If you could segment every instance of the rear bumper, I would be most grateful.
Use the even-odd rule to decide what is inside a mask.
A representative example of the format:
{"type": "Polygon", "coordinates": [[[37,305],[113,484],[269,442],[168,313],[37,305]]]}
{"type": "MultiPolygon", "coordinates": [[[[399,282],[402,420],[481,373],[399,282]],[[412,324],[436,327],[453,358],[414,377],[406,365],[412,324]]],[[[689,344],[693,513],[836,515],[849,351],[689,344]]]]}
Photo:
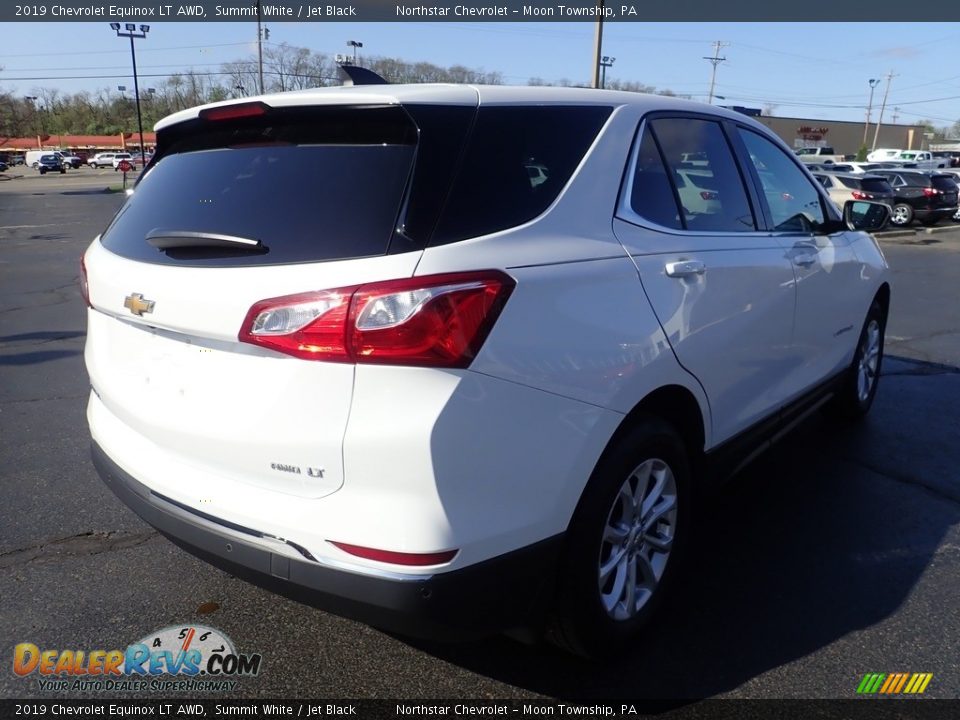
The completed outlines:
{"type": "Polygon", "coordinates": [[[956,212],[957,208],[955,207],[942,207],[940,208],[923,208],[915,209],[915,218],[920,221],[937,219],[938,220],[950,217],[956,212]]]}
{"type": "Polygon", "coordinates": [[[562,544],[562,534],[466,568],[430,576],[360,572],[309,559],[294,557],[290,546],[281,541],[194,511],[157,494],[125,472],[94,442],[92,446],[92,460],[99,474],[114,493],[139,516],[185,550],[230,573],[269,590],[328,611],[398,633],[434,639],[463,639],[536,624],[553,594],[562,544]],[[277,543],[277,553],[263,547],[265,539],[277,543]]]}

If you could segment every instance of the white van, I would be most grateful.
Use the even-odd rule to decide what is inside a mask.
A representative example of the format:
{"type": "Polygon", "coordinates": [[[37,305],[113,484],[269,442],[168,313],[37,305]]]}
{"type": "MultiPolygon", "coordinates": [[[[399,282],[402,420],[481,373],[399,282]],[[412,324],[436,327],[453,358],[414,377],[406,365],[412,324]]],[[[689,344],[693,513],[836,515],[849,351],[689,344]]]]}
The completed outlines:
{"type": "Polygon", "coordinates": [[[25,155],[25,165],[35,169],[39,166],[39,160],[41,156],[52,154],[58,157],[63,163],[63,154],[58,151],[46,150],[39,150],[35,151],[27,151],[25,155]]]}

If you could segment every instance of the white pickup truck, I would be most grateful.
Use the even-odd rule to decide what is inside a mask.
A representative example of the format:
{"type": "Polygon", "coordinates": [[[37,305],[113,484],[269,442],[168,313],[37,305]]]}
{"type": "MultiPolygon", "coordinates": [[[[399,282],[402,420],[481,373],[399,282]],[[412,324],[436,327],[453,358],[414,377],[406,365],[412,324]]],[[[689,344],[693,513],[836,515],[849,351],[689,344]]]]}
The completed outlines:
{"type": "Polygon", "coordinates": [[[835,154],[833,147],[826,146],[824,147],[816,147],[800,148],[795,151],[800,160],[805,163],[824,164],[840,163],[844,162],[844,156],[835,154]]]}
{"type": "Polygon", "coordinates": [[[949,167],[949,158],[944,158],[934,157],[931,151],[902,150],[888,160],[891,162],[900,163],[915,163],[917,168],[922,169],[935,169],[949,167]]]}

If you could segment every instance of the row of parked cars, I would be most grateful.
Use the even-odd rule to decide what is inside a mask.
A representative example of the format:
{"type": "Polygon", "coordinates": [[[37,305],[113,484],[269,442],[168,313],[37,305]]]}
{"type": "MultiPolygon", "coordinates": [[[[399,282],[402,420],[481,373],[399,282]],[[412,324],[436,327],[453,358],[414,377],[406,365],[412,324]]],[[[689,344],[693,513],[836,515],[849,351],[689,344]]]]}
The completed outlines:
{"type": "Polygon", "coordinates": [[[9,157],[0,164],[0,172],[6,171],[12,165],[22,165],[37,170],[42,174],[49,172],[59,172],[64,173],[69,169],[78,169],[84,165],[94,168],[111,167],[115,170],[119,170],[121,162],[126,161],[134,171],[140,163],[139,159],[130,153],[122,152],[110,152],[98,153],[89,157],[58,151],[49,151],[29,151],[23,156],[9,157]]]}
{"type": "Polygon", "coordinates": [[[929,227],[947,218],[960,223],[960,210],[958,206],[958,184],[960,180],[960,169],[948,168],[931,171],[917,168],[899,167],[882,163],[851,163],[814,170],[814,177],[825,187],[831,198],[840,206],[848,200],[868,200],[885,203],[891,208],[891,225],[906,227],[917,221],[929,227]]]}

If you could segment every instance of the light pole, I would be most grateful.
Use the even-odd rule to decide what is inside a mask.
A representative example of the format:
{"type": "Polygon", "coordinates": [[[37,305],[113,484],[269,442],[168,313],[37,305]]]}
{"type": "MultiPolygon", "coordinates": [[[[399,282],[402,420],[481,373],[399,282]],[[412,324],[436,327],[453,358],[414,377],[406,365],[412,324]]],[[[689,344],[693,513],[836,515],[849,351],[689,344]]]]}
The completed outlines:
{"type": "Polygon", "coordinates": [[[353,59],[352,64],[356,66],[357,60],[357,49],[363,47],[363,43],[353,40],[348,40],[346,45],[353,48],[353,59]]]}
{"type": "Polygon", "coordinates": [[[149,31],[150,25],[139,24],[139,32],[137,25],[133,23],[126,23],[122,31],[120,23],[110,23],[110,27],[116,32],[118,37],[128,37],[130,41],[134,85],[139,137],[139,142],[141,157],[141,166],[146,163],[145,158],[144,140],[136,64],[135,54],[134,39],[144,39],[149,31]]]}
{"type": "Polygon", "coordinates": [[[39,127],[39,132],[37,136],[38,150],[42,149],[40,139],[40,137],[43,133],[42,116],[39,116],[37,110],[36,102],[39,98],[36,96],[25,96],[24,99],[30,102],[35,121],[38,121],[39,127]]]}
{"type": "Polygon", "coordinates": [[[615,57],[607,56],[602,56],[600,64],[601,68],[601,72],[600,87],[601,89],[605,88],[605,80],[606,70],[608,67],[612,67],[616,59],[615,57]]]}
{"type": "Polygon", "coordinates": [[[869,79],[870,92],[866,116],[862,145],[866,147],[868,132],[872,110],[872,102],[876,85],[880,83],[880,79],[869,79]]]}

